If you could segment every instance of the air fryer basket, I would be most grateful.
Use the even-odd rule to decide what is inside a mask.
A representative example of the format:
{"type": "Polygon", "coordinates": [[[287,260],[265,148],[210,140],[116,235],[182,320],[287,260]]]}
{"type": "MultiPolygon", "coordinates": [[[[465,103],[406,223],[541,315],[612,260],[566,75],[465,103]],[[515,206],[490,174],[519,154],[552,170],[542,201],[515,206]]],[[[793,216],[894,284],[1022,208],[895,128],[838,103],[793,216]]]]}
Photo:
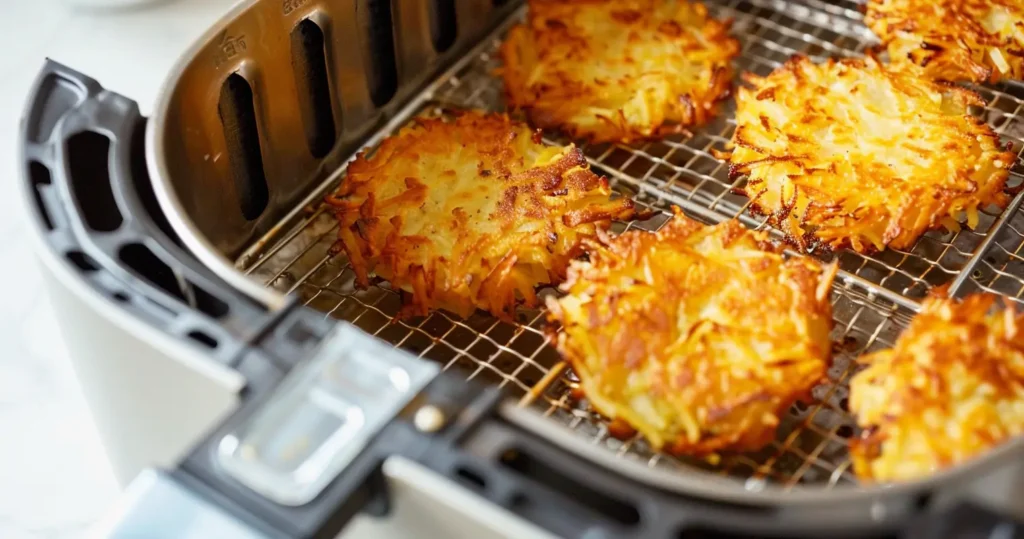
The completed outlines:
{"type": "MultiPolygon", "coordinates": [[[[524,15],[522,5],[494,0],[295,0],[282,2],[252,0],[237,7],[187,55],[170,78],[148,130],[148,157],[157,195],[174,228],[193,252],[222,278],[272,306],[291,294],[328,316],[345,320],[394,345],[503,388],[528,410],[507,408],[509,415],[565,445],[620,472],[666,488],[721,500],[775,505],[859,502],[865,511],[878,501],[933,491],[988,472],[1020,458],[1021,442],[1010,444],[979,460],[919,482],[886,487],[857,485],[848,466],[846,444],[859,433],[845,405],[853,358],[892,344],[917,309],[919,300],[935,286],[949,284],[954,295],[988,289],[1024,303],[1024,217],[1017,212],[1022,194],[1002,213],[984,215],[977,229],[929,233],[910,249],[867,256],[847,251],[838,254],[841,270],[833,290],[835,361],[826,383],[814,389],[814,402],[797,404],[782,424],[778,439],[757,454],[729,456],[716,466],[654,453],[641,438],[611,438],[605,421],[572,395],[577,381],[542,337],[543,311],[520,309],[518,324],[507,324],[478,313],[465,320],[441,311],[412,321],[391,322],[401,302],[386,283],[359,291],[344,255],[330,255],[338,226],[319,201],[340,180],[346,160],[362,147],[372,146],[416,116],[456,108],[503,110],[501,81],[492,74],[499,64],[495,51],[505,30],[524,15]]],[[[713,123],[686,137],[634,145],[582,145],[594,169],[610,177],[614,188],[656,211],[652,220],[617,224],[617,230],[660,227],[673,204],[708,224],[735,217],[754,229],[767,225],[747,211],[745,198],[732,193],[744,179],[729,180],[727,166],[711,154],[730,139],[734,125],[732,108],[727,106],[713,123]]],[[[737,70],[765,74],[798,52],[816,59],[860,55],[874,43],[855,4],[848,1],[707,0],[713,15],[733,19],[733,34],[743,42],[737,70]]],[[[1024,87],[1015,83],[975,88],[986,100],[983,116],[1018,154],[1024,146],[1024,87]]],[[[1020,183],[1019,170],[1013,171],[1011,184],[1020,183]]]]}

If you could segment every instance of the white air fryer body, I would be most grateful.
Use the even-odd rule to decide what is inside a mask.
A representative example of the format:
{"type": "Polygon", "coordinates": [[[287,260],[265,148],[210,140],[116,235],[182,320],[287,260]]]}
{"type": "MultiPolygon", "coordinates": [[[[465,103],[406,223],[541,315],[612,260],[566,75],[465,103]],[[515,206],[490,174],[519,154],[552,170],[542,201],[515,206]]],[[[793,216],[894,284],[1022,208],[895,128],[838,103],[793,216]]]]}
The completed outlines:
{"type": "Polygon", "coordinates": [[[245,380],[238,372],[217,365],[180,340],[170,338],[109,305],[105,299],[91,290],[45,249],[41,249],[40,260],[50,300],[69,351],[69,357],[117,481],[124,487],[146,468],[173,466],[196,441],[237,405],[239,392],[244,386],[245,380]]]}

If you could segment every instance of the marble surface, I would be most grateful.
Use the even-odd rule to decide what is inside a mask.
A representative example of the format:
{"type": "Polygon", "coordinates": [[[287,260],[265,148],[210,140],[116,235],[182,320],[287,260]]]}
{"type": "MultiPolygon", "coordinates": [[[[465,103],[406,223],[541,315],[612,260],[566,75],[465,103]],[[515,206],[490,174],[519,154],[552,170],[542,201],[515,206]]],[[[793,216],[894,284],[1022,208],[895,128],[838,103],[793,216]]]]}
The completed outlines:
{"type": "Polygon", "coordinates": [[[117,497],[118,491],[73,375],[38,273],[32,270],[33,261],[21,197],[15,185],[21,178],[16,157],[18,149],[18,122],[32,81],[47,56],[98,79],[106,87],[137,100],[147,114],[169,68],[190,42],[232,6],[234,0],[169,0],[125,11],[84,11],[62,0],[1,1],[0,9],[0,115],[0,278],[5,293],[0,304],[0,401],[0,519],[0,537],[7,539],[83,537],[88,527],[117,497]]]}

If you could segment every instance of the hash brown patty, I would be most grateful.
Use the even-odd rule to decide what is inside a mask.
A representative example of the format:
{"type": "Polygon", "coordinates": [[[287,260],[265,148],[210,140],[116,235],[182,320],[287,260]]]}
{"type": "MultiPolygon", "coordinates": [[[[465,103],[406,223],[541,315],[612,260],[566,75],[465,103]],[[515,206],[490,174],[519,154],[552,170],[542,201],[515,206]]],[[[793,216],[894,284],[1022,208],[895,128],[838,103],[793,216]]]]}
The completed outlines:
{"type": "Polygon", "coordinates": [[[976,294],[961,300],[930,297],[923,302],[921,310],[891,348],[864,356],[858,361],[868,366],[852,377],[849,404],[865,434],[850,448],[854,469],[861,479],[880,482],[917,479],[968,460],[1014,437],[1024,435],[1024,316],[1011,307],[993,310],[998,298],[991,294],[976,294]]]}
{"type": "Polygon", "coordinates": [[[337,191],[326,198],[340,224],[338,248],[348,254],[359,285],[366,287],[373,272],[403,292],[405,303],[401,316],[425,315],[432,309],[444,308],[464,317],[478,308],[506,320],[512,319],[517,304],[537,305],[536,287],[562,281],[569,261],[581,254],[583,241],[609,225],[612,219],[627,219],[633,215],[633,203],[627,198],[613,199],[607,180],[593,173],[577,147],[553,147],[542,144],[539,133],[505,115],[466,111],[452,117],[420,118],[382,142],[374,152],[364,151],[350,164],[337,191]]]}
{"type": "Polygon", "coordinates": [[[897,65],[910,65],[922,68],[925,75],[931,78],[950,81],[993,82],[1006,79],[1024,79],[1024,3],[1017,0],[869,0],[866,6],[865,22],[887,47],[891,61],[897,65]]]}
{"type": "Polygon", "coordinates": [[[633,229],[613,238],[602,233],[589,249],[589,261],[573,261],[560,299],[548,299],[550,338],[580,379],[580,387],[594,409],[612,420],[623,421],[644,435],[654,449],[680,455],[709,456],[721,451],[757,450],[773,439],[781,416],[824,378],[831,356],[830,331],[832,327],[830,287],[836,268],[802,257],[786,258],[764,232],[750,231],[734,220],[709,227],[688,218],[676,209],[676,215],[656,233],[633,229]]]}
{"type": "Polygon", "coordinates": [[[959,230],[961,220],[974,229],[979,219],[979,212],[987,207],[1004,208],[1010,199],[1004,189],[1015,155],[1001,148],[998,137],[989,126],[969,113],[967,107],[984,105],[978,95],[966,89],[931,81],[910,72],[892,70],[872,58],[835,60],[818,64],[798,55],[765,77],[749,75],[737,94],[736,129],[732,139],[731,176],[748,176],[743,191],[751,200],[751,209],[765,216],[802,250],[851,248],[859,252],[909,248],[926,231],[939,228],[959,230]]]}
{"type": "Polygon", "coordinates": [[[739,53],[739,42],[728,35],[729,23],[710,18],[704,5],[684,0],[530,0],[527,20],[510,31],[500,50],[507,103],[511,108],[524,111],[532,123],[540,128],[561,130],[572,137],[598,142],[628,142],[682,132],[688,127],[702,125],[717,113],[717,103],[729,94],[732,76],[731,60],[739,53]]]}

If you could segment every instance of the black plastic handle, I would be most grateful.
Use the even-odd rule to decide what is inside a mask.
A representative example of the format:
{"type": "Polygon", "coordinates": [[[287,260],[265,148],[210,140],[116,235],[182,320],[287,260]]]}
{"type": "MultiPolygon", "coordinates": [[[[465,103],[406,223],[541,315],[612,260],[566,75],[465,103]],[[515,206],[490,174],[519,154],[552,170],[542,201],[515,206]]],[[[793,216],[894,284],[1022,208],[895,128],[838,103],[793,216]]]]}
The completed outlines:
{"type": "Polygon", "coordinates": [[[837,527],[821,517],[814,528],[792,521],[774,508],[729,505],[658,490],[593,464],[501,418],[495,411],[502,398],[498,391],[464,381],[463,373],[446,372],[433,381],[411,405],[380,433],[364,451],[315,501],[300,507],[282,507],[237,482],[220,471],[214,459],[217,442],[261,407],[263,397],[256,397],[194,450],[177,472],[177,477],[255,528],[277,538],[334,538],[359,511],[384,516],[389,512],[388,490],[380,468],[387,457],[399,455],[418,463],[489,501],[560,537],[584,539],[623,537],[659,539],[729,539],[865,537],[951,539],[1019,537],[1021,527],[1011,520],[968,504],[942,513],[929,512],[907,522],[870,523],[866,518],[862,525],[837,527]],[[415,409],[430,403],[444,410],[452,418],[445,429],[430,434],[416,430],[413,419],[415,409]]]}
{"type": "Polygon", "coordinates": [[[104,89],[98,82],[59,63],[47,61],[39,74],[22,119],[22,168],[35,222],[50,249],[90,285],[117,306],[176,338],[189,342],[216,361],[233,366],[243,355],[243,348],[267,329],[277,315],[223,282],[184,248],[159,207],[148,175],[145,158],[145,120],[134,101],[104,89]]]}

